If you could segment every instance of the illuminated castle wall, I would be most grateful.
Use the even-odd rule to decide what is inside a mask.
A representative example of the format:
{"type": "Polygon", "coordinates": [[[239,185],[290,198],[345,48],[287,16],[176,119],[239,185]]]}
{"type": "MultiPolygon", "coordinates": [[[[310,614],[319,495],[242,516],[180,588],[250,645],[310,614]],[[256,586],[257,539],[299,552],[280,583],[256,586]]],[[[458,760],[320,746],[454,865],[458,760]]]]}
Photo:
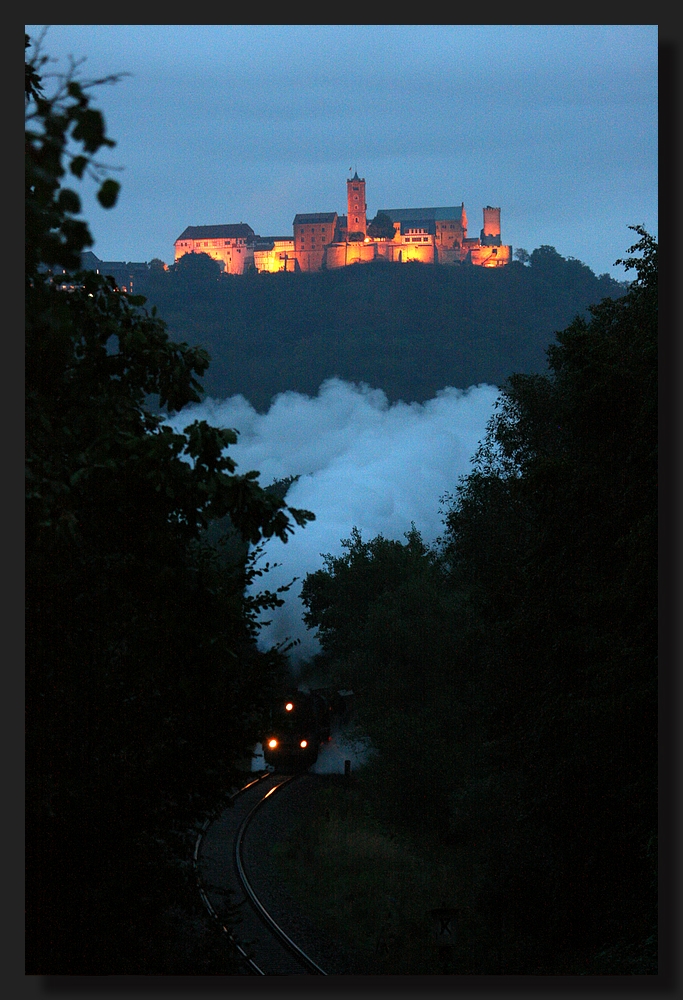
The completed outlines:
{"type": "Polygon", "coordinates": [[[380,258],[393,263],[416,262],[447,265],[464,264],[487,267],[506,266],[512,260],[512,247],[501,243],[500,208],[486,206],[483,210],[483,226],[477,239],[467,236],[467,217],[464,206],[405,209],[378,209],[391,218],[394,226],[393,239],[368,236],[365,180],[356,174],[347,181],[347,215],[339,216],[336,212],[297,214],[293,221],[293,237],[259,237],[247,224],[187,227],[175,243],[175,261],[187,253],[206,253],[222,264],[227,274],[242,274],[250,270],[273,272],[284,271],[315,271],[371,262],[380,258]]]}

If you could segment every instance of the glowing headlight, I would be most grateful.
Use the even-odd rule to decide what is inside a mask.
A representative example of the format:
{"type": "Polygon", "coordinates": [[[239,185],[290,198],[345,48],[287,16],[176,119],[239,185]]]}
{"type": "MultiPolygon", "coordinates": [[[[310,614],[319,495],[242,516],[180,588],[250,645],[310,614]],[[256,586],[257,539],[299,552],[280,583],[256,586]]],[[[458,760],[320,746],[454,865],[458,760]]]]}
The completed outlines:
{"type": "Polygon", "coordinates": [[[278,743],[276,739],[270,739],[268,742],[268,747],[272,749],[276,748],[278,744],[278,743]]]}
{"type": "Polygon", "coordinates": [[[309,743],[305,740],[301,740],[303,741],[300,741],[300,747],[302,748],[306,748],[308,744],[309,743]]]}
{"type": "Polygon", "coordinates": [[[292,711],[294,706],[293,707],[293,703],[289,702],[285,705],[286,712],[287,711],[292,711]]]}

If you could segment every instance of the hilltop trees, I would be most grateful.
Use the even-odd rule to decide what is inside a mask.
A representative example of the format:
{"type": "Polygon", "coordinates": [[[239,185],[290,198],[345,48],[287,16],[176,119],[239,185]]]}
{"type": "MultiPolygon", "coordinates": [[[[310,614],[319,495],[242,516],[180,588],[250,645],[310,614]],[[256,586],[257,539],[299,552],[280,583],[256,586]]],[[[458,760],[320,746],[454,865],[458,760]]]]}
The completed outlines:
{"type": "Polygon", "coordinates": [[[221,274],[223,265],[205,253],[186,253],[174,264],[174,273],[188,283],[205,283],[216,281],[221,274]]]}
{"type": "Polygon", "coordinates": [[[388,239],[393,239],[395,235],[394,225],[389,215],[385,213],[380,212],[368,223],[367,230],[367,235],[373,238],[388,239]]]}
{"type": "Polygon", "coordinates": [[[546,348],[556,334],[592,304],[609,295],[617,297],[626,290],[607,276],[599,278],[586,266],[551,251],[549,268],[544,255],[536,255],[537,266],[524,266],[516,261],[506,267],[493,269],[467,266],[410,265],[356,266],[316,273],[261,274],[255,282],[238,275],[223,275],[216,281],[180,280],[171,267],[157,279],[139,276],[137,288],[159,309],[177,338],[207,347],[213,361],[203,381],[207,392],[219,398],[241,392],[260,412],[267,409],[274,394],[287,390],[315,394],[324,380],[335,375],[350,381],[363,381],[382,389],[390,400],[425,401],[446,385],[463,388],[483,382],[500,386],[511,373],[544,371],[547,366],[546,348]]]}
{"type": "Polygon", "coordinates": [[[283,665],[277,654],[258,654],[255,644],[260,613],[280,600],[274,593],[246,599],[245,588],[257,571],[241,557],[226,565],[205,541],[207,527],[223,518],[250,544],[274,535],[284,539],[313,515],[287,507],[281,497],[260,487],[257,472],[238,473],[226,450],[236,433],[197,422],[174,434],[147,405],[152,396],[170,412],[199,399],[208,357],[204,349],[170,341],[163,321],[143,309],[144,299],[119,293],[105,277],[78,271],[81,250],[93,243],[75,191],[65,185],[66,178],[95,178],[103,207],[113,207],[118,188],[95,157],[111,145],[101,113],[91,107],[88,86],[69,74],[48,97],[41,76],[46,59],[36,50],[26,64],[26,98],[27,750],[27,971],[32,974],[195,973],[201,961],[187,943],[188,927],[173,929],[171,902],[182,898],[183,884],[175,855],[184,853],[183,831],[217,802],[230,780],[234,760],[257,736],[261,709],[283,665]],[[63,291],[50,279],[51,268],[67,268],[71,290],[63,291]],[[181,948],[173,944],[175,932],[185,939],[181,948]]]}

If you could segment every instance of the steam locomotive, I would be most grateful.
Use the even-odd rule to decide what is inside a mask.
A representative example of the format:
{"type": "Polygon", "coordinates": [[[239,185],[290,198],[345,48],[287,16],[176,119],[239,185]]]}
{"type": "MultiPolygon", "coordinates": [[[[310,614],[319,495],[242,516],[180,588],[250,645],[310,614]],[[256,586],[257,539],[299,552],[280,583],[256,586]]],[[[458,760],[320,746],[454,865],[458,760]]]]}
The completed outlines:
{"type": "Polygon", "coordinates": [[[305,690],[293,689],[285,692],[271,709],[268,729],[262,741],[265,763],[279,769],[305,769],[316,762],[321,744],[330,739],[332,718],[343,714],[348,707],[343,697],[351,692],[332,692],[327,689],[305,690]]]}

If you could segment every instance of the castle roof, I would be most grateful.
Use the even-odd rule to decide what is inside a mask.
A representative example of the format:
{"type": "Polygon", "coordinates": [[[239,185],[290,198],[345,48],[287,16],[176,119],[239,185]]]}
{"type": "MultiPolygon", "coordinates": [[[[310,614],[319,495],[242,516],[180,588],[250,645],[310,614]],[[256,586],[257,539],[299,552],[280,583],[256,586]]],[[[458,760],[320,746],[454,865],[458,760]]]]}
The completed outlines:
{"type": "Polygon", "coordinates": [[[260,250],[273,249],[276,243],[286,243],[293,244],[293,236],[268,236],[266,237],[256,236],[254,240],[254,250],[260,250]]]}
{"type": "Polygon", "coordinates": [[[100,258],[91,251],[82,251],[80,257],[81,269],[96,270],[102,262],[100,258]]]}
{"type": "Polygon", "coordinates": [[[301,224],[314,224],[326,222],[334,222],[337,218],[337,212],[330,212],[328,213],[319,213],[297,214],[294,219],[294,225],[301,224]]]}
{"type": "Polygon", "coordinates": [[[247,224],[241,223],[239,224],[232,224],[205,226],[188,226],[178,238],[178,240],[185,239],[205,239],[228,238],[249,238],[255,235],[254,230],[247,224]]]}
{"type": "Polygon", "coordinates": [[[144,262],[108,261],[103,261],[91,251],[83,251],[80,256],[80,265],[82,270],[94,270],[104,274],[104,268],[132,271],[148,271],[148,264],[144,262]]]}
{"type": "Polygon", "coordinates": [[[414,208],[408,209],[388,209],[382,208],[377,211],[389,216],[395,222],[441,221],[446,220],[460,220],[463,214],[464,209],[464,205],[459,206],[449,207],[414,208]]]}

